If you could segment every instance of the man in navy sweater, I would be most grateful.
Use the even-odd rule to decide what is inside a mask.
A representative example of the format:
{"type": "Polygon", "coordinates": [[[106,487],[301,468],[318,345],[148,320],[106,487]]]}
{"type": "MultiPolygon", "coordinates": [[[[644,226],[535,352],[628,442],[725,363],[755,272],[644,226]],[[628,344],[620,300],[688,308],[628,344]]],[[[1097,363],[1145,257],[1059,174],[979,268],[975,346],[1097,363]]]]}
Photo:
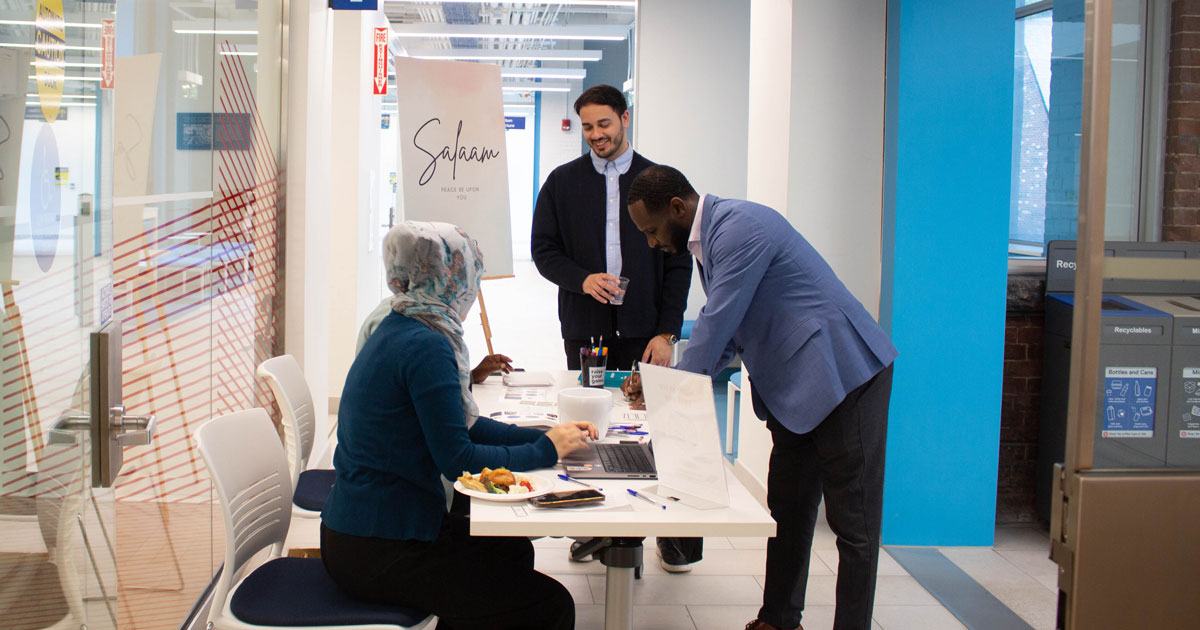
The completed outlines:
{"type": "MultiPolygon", "coordinates": [[[[654,164],[633,150],[626,134],[630,119],[623,93],[610,85],[596,85],[584,91],[574,105],[591,152],[554,169],[540,189],[532,224],[531,255],[540,273],[559,287],[559,315],[568,369],[580,369],[580,349],[602,341],[609,349],[606,368],[627,370],[636,360],[669,367],[681,327],[692,274],[692,259],[686,252],[668,255],[649,246],[625,210],[630,183],[640,172],[654,164]],[[609,304],[619,294],[618,281],[622,275],[630,280],[621,305],[609,304]]],[[[658,538],[658,545],[664,570],[683,573],[702,557],[702,538],[658,538]]],[[[579,561],[602,551],[606,539],[594,539],[573,544],[571,558],[579,561]]]]}
{"type": "Polygon", "coordinates": [[[630,183],[639,172],[654,164],[633,150],[626,135],[630,119],[623,94],[611,85],[597,85],[585,91],[574,104],[591,152],[554,169],[539,192],[532,224],[531,255],[540,273],[559,287],[559,315],[568,369],[579,369],[579,349],[597,343],[602,335],[608,350],[607,368],[629,370],[633,361],[646,361],[658,365],[669,365],[680,330],[692,273],[692,259],[685,254],[667,255],[649,248],[624,209],[630,183]],[[630,279],[621,305],[609,303],[620,294],[618,283],[620,276],[630,279]]]}

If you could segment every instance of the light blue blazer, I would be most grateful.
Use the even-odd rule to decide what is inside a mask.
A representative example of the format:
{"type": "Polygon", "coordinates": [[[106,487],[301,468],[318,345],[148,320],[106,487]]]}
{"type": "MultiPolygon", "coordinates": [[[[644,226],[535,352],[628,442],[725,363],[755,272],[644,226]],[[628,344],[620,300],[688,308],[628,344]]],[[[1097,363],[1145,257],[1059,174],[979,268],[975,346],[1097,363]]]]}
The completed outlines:
{"type": "Polygon", "coordinates": [[[707,195],[701,212],[702,284],[708,299],[695,324],[678,368],[711,376],[727,365],[736,351],[751,375],[755,415],[765,420],[768,409],[787,429],[803,435],[819,424],[848,394],[892,363],[898,353],[886,334],[811,245],[777,211],[759,204],[707,195]]]}

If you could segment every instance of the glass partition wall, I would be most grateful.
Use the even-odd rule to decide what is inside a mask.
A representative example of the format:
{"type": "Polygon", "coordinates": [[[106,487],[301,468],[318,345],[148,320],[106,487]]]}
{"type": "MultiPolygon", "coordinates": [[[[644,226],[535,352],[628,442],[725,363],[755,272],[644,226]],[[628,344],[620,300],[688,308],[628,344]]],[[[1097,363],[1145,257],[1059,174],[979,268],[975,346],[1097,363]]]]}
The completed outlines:
{"type": "Polygon", "coordinates": [[[0,6],[0,276],[4,305],[0,372],[0,617],[6,627],[164,628],[178,626],[220,565],[222,530],[209,479],[192,445],[192,432],[211,416],[255,406],[274,407],[271,395],[253,376],[257,363],[275,354],[279,303],[281,75],[282,1],[217,0],[200,2],[27,0],[0,6]],[[113,407],[122,406],[124,416],[156,416],[152,434],[108,436],[113,407]]]}

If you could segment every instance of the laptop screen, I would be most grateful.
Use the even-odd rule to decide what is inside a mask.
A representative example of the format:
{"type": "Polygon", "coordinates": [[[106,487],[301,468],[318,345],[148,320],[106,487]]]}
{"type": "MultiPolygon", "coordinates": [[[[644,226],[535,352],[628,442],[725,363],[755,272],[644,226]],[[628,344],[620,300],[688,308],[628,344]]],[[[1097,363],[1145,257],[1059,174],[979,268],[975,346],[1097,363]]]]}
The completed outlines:
{"type": "Polygon", "coordinates": [[[660,483],[659,494],[679,497],[683,503],[703,508],[728,506],[728,494],[711,378],[679,370],[642,364],[641,369],[648,424],[653,442],[655,462],[660,483]]]}

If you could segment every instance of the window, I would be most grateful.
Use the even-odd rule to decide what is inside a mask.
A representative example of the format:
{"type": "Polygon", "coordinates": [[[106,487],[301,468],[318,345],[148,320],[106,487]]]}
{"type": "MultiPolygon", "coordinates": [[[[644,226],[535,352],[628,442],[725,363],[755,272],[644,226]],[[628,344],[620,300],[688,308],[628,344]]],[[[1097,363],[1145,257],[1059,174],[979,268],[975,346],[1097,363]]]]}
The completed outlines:
{"type": "MultiPolygon", "coordinates": [[[[1015,14],[1013,152],[1009,234],[1009,258],[1043,258],[1045,242],[1076,237],[1078,211],[1083,92],[1084,0],[1017,0],[1015,14]]],[[[1112,45],[1109,138],[1106,192],[1105,240],[1121,241],[1156,240],[1162,181],[1160,161],[1162,111],[1165,105],[1156,86],[1165,82],[1167,16],[1152,12],[1146,0],[1114,0],[1112,45]]]]}
{"type": "Polygon", "coordinates": [[[1017,11],[1014,74],[1013,164],[1009,240],[1009,256],[1038,256],[1042,254],[1046,215],[1046,190],[1051,72],[1052,12],[1049,1],[1032,6],[1038,12],[1031,13],[1026,9],[1017,11]]]}

